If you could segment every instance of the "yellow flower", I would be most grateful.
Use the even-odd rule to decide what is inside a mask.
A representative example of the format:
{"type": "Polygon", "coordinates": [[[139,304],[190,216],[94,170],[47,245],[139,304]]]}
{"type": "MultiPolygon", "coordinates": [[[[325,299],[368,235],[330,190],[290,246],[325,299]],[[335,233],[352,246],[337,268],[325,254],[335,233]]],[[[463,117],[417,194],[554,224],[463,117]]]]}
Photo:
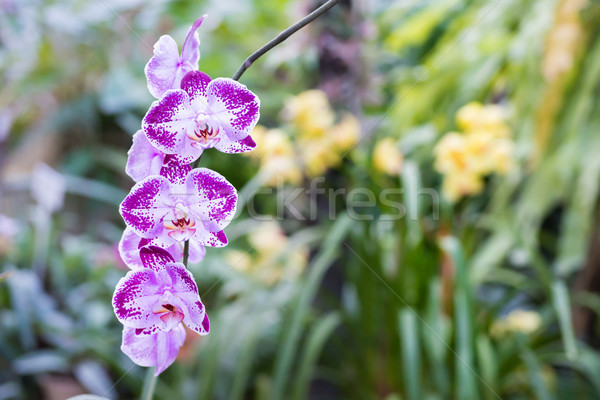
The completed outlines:
{"type": "Polygon", "coordinates": [[[284,117],[297,127],[300,136],[306,138],[317,138],[326,135],[334,122],[335,116],[331,108],[326,94],[320,90],[314,89],[302,93],[285,101],[285,106],[284,117]]]}
{"type": "Polygon", "coordinates": [[[456,132],[449,132],[442,137],[434,148],[434,153],[436,157],[435,166],[436,170],[443,173],[450,173],[467,169],[469,160],[467,151],[466,137],[456,132]]]}
{"type": "Polygon", "coordinates": [[[472,195],[480,193],[484,187],[482,177],[478,174],[467,171],[451,172],[445,176],[443,181],[442,190],[444,197],[451,202],[455,202],[464,196],[472,195]]]}
{"type": "Polygon", "coordinates": [[[352,147],[359,139],[361,130],[360,124],[357,118],[351,114],[346,114],[339,123],[334,126],[328,134],[332,139],[333,143],[338,151],[344,151],[352,147]]]}
{"type": "Polygon", "coordinates": [[[542,323],[542,319],[538,313],[534,311],[524,310],[514,310],[508,314],[505,318],[494,322],[491,327],[491,334],[495,337],[499,338],[504,336],[508,333],[514,333],[518,332],[526,334],[530,334],[539,329],[542,323]]]}
{"type": "Polygon", "coordinates": [[[510,135],[510,129],[505,125],[506,117],[506,113],[504,108],[500,106],[492,104],[485,106],[477,102],[471,102],[459,109],[456,116],[457,126],[468,134],[477,131],[487,131],[492,133],[498,137],[506,137],[510,135]]]}
{"type": "Polygon", "coordinates": [[[287,238],[277,222],[273,221],[264,221],[249,236],[249,242],[256,250],[261,255],[265,255],[269,256],[282,250],[285,246],[287,242],[287,238]]]}
{"type": "Polygon", "coordinates": [[[261,171],[268,176],[267,185],[274,186],[281,182],[283,183],[288,182],[294,185],[299,185],[302,181],[302,173],[295,156],[295,149],[290,139],[282,130],[276,129],[267,130],[266,128],[257,126],[253,131],[252,136],[257,145],[256,149],[250,153],[252,157],[259,160],[261,165],[261,171]]]}
{"type": "Polygon", "coordinates": [[[385,138],[378,141],[375,145],[373,152],[373,165],[376,171],[384,173],[393,176],[397,176],[401,173],[403,162],[403,156],[396,143],[392,138],[385,138]]]}
{"type": "Polygon", "coordinates": [[[239,250],[229,249],[224,252],[224,257],[226,262],[233,268],[239,271],[246,272],[251,270],[253,263],[252,257],[249,253],[239,250]]]}
{"type": "Polygon", "coordinates": [[[341,161],[340,154],[335,150],[333,145],[327,140],[312,140],[304,143],[302,147],[302,153],[301,153],[304,164],[306,167],[306,174],[310,177],[322,176],[331,167],[337,166],[341,161]]]}

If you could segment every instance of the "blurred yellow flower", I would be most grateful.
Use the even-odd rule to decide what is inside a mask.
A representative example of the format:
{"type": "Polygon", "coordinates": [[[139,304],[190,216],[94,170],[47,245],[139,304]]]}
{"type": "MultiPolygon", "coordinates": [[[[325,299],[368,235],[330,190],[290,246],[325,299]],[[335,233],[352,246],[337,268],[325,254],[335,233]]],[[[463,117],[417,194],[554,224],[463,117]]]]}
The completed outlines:
{"type": "Polygon", "coordinates": [[[466,171],[462,171],[460,172],[453,172],[445,176],[443,181],[442,188],[443,195],[450,201],[454,202],[465,196],[478,194],[482,191],[484,186],[482,177],[480,175],[466,171]]]}
{"type": "Polygon", "coordinates": [[[360,123],[354,115],[350,114],[346,114],[339,123],[332,127],[332,128],[328,134],[331,138],[334,146],[340,151],[345,151],[352,147],[358,140],[360,136],[361,128],[360,123]]]}
{"type": "Polygon", "coordinates": [[[322,90],[314,89],[301,93],[296,96],[289,99],[285,102],[284,117],[297,127],[300,137],[305,138],[318,138],[325,135],[334,122],[335,116],[331,108],[326,94],[322,90]]]}
{"type": "Polygon", "coordinates": [[[471,102],[459,109],[456,116],[456,121],[459,128],[467,134],[476,131],[487,131],[494,134],[498,137],[505,137],[510,135],[510,131],[505,123],[506,119],[506,112],[503,107],[493,104],[485,106],[477,102],[471,102]]]}
{"type": "Polygon", "coordinates": [[[442,190],[446,198],[453,202],[464,196],[478,194],[483,190],[483,179],[486,175],[494,173],[505,174],[514,166],[513,154],[514,146],[510,136],[510,128],[505,124],[506,113],[502,107],[495,105],[482,105],[476,101],[466,105],[459,110],[456,117],[457,125],[466,133],[450,132],[442,137],[434,148],[435,162],[435,168],[444,175],[442,190]]]}
{"type": "Polygon", "coordinates": [[[287,241],[287,238],[277,222],[273,221],[264,221],[257,227],[249,237],[249,242],[259,254],[269,256],[282,250],[287,241]]]}
{"type": "Polygon", "coordinates": [[[376,171],[384,173],[391,176],[397,176],[401,173],[403,162],[403,155],[398,148],[396,141],[391,138],[383,138],[376,143],[373,152],[373,165],[376,171]]]}
{"type": "Polygon", "coordinates": [[[249,153],[249,155],[261,161],[261,171],[269,177],[266,184],[269,186],[274,186],[281,182],[288,182],[294,185],[299,185],[302,181],[302,173],[295,156],[295,150],[293,144],[286,133],[279,129],[274,129],[268,130],[261,126],[257,126],[251,135],[257,144],[255,151],[249,153]]]}
{"type": "Polygon", "coordinates": [[[297,278],[304,269],[308,260],[308,249],[304,246],[288,249],[289,239],[276,221],[264,221],[248,235],[248,239],[254,250],[249,253],[237,250],[228,250],[225,256],[226,262],[237,270],[255,279],[268,285],[272,285],[283,279],[290,280],[297,278]]]}
{"type": "Polygon", "coordinates": [[[541,317],[538,312],[527,310],[514,310],[508,314],[505,318],[494,322],[491,327],[491,335],[497,338],[501,338],[509,333],[516,333],[518,332],[526,334],[531,334],[540,328],[542,323],[541,317]]]}
{"type": "Polygon", "coordinates": [[[434,148],[434,155],[436,156],[435,169],[442,173],[451,173],[457,171],[466,170],[468,162],[466,148],[466,137],[456,132],[449,132],[443,136],[434,148]]]}
{"type": "Polygon", "coordinates": [[[337,166],[341,161],[340,155],[328,140],[314,140],[305,143],[301,150],[302,159],[306,169],[306,173],[308,177],[315,177],[324,175],[329,168],[337,166]]]}

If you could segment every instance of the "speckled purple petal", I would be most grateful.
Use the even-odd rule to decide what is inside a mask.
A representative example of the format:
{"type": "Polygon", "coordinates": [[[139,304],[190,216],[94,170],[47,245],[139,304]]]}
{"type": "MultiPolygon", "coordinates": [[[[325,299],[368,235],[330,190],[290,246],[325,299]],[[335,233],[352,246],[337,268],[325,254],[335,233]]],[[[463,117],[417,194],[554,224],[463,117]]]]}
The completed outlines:
{"type": "Polygon", "coordinates": [[[120,212],[126,223],[131,228],[139,235],[145,238],[151,239],[155,237],[163,228],[161,221],[165,214],[168,213],[170,208],[165,205],[169,202],[170,186],[168,179],[161,176],[151,176],[135,185],[120,206],[120,212]]]}
{"type": "Polygon", "coordinates": [[[195,241],[200,245],[204,246],[217,247],[223,247],[227,245],[228,241],[226,236],[223,231],[214,232],[210,232],[204,229],[198,229],[194,235],[191,240],[195,241]]]}
{"type": "Polygon", "coordinates": [[[177,73],[177,68],[180,61],[178,47],[176,43],[172,37],[168,35],[162,35],[154,46],[154,55],[146,65],[144,70],[146,75],[148,88],[150,92],[154,97],[159,98],[168,90],[173,88],[177,73]]]}
{"type": "Polygon", "coordinates": [[[175,155],[167,155],[164,160],[164,163],[160,171],[160,175],[166,177],[172,184],[179,185],[183,185],[187,176],[191,169],[189,162],[183,161],[175,155]]]}
{"type": "Polygon", "coordinates": [[[197,159],[201,153],[201,150],[196,149],[189,145],[185,146],[187,138],[186,131],[195,129],[195,115],[191,108],[188,94],[182,90],[178,89],[169,91],[158,101],[154,102],[151,106],[142,123],[142,127],[152,145],[158,149],[168,154],[176,154],[181,157],[187,159],[197,159]]]}
{"type": "Polygon", "coordinates": [[[166,264],[174,262],[174,258],[168,251],[156,246],[148,246],[140,249],[139,252],[139,256],[142,263],[143,267],[152,269],[158,271],[164,268],[166,264]]]}
{"type": "MultiPolygon", "coordinates": [[[[123,261],[130,269],[135,270],[143,269],[144,266],[140,257],[140,251],[143,247],[152,246],[156,246],[153,240],[145,239],[135,233],[130,227],[126,227],[118,246],[120,256],[123,261]]],[[[172,260],[179,261],[182,259],[183,251],[181,244],[176,243],[170,246],[166,246],[166,250],[172,258],[172,260]]],[[[194,251],[190,246],[190,261],[192,262],[192,255],[194,251]]]]}
{"type": "Polygon", "coordinates": [[[153,308],[160,298],[160,284],[154,271],[149,269],[142,269],[144,270],[131,271],[117,283],[112,302],[115,314],[122,324],[129,327],[144,329],[162,326],[162,322],[159,316],[153,313],[153,308]]]}
{"type": "Polygon", "coordinates": [[[211,78],[203,72],[199,71],[191,71],[184,76],[181,82],[181,89],[185,91],[189,95],[190,101],[195,112],[202,112],[206,113],[208,104],[207,101],[207,92],[208,86],[211,81],[211,78]]]}
{"type": "Polygon", "coordinates": [[[231,140],[240,140],[248,136],[254,128],[259,119],[259,107],[260,103],[258,97],[244,85],[238,82],[228,78],[216,78],[209,83],[208,88],[208,102],[209,106],[214,113],[213,118],[219,121],[221,126],[227,135],[231,140]]]}
{"type": "Polygon", "coordinates": [[[231,154],[235,153],[239,153],[246,152],[253,150],[256,146],[256,144],[249,134],[246,138],[240,140],[234,141],[230,140],[227,136],[222,136],[219,142],[215,144],[214,148],[222,152],[231,154]]]}
{"type": "Polygon", "coordinates": [[[191,329],[198,333],[199,335],[204,336],[208,334],[210,330],[210,325],[207,313],[206,314],[204,306],[199,299],[191,303],[186,303],[188,311],[185,315],[183,323],[191,329]]]}
{"type": "Polygon", "coordinates": [[[201,25],[207,15],[205,15],[200,18],[196,20],[189,30],[183,45],[181,55],[181,62],[188,64],[191,68],[197,69],[200,56],[199,49],[200,40],[196,31],[201,25]]]}
{"type": "Polygon", "coordinates": [[[160,331],[150,334],[145,333],[144,331],[140,332],[134,328],[124,327],[122,341],[121,350],[135,363],[141,366],[148,367],[156,367],[156,375],[161,373],[175,361],[180,347],[184,344],[186,333],[182,324],[167,332],[160,331]]]}
{"type": "Polygon", "coordinates": [[[195,191],[199,199],[199,204],[191,204],[193,212],[200,217],[205,228],[209,232],[218,232],[222,230],[229,224],[235,213],[237,201],[237,190],[224,177],[216,172],[206,168],[199,168],[191,171],[188,175],[186,182],[187,190],[191,193],[195,191]]]}
{"type": "Polygon", "coordinates": [[[142,130],[138,130],[133,137],[133,143],[128,153],[128,159],[126,167],[126,172],[134,181],[138,182],[151,175],[157,175],[159,174],[166,154],[153,147],[142,130]]]}

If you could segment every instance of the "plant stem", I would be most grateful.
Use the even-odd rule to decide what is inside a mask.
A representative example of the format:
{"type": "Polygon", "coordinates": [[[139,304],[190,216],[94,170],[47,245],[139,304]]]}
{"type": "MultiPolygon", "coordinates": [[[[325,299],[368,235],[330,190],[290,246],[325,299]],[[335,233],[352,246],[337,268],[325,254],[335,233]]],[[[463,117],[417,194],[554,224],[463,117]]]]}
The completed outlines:
{"type": "Polygon", "coordinates": [[[233,77],[234,80],[238,81],[243,74],[257,59],[276,46],[284,41],[294,33],[313,21],[314,20],[337,4],[341,0],[330,0],[298,22],[283,31],[273,39],[248,57],[239,68],[233,77]]]}
{"type": "Polygon", "coordinates": [[[143,392],[142,390],[141,400],[152,400],[157,379],[157,376],[155,375],[156,367],[152,367],[147,369],[145,380],[144,378],[143,392]]]}

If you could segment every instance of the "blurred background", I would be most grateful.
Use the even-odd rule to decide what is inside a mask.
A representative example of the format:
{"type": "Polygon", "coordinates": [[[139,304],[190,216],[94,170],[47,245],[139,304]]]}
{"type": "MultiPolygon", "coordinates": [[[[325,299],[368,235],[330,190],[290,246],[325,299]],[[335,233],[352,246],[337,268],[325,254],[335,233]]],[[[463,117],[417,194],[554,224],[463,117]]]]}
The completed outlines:
{"type": "MultiPolygon", "coordinates": [[[[239,215],[226,230],[230,243],[223,249],[209,249],[202,263],[190,265],[211,320],[211,334],[202,338],[189,333],[176,362],[159,377],[154,399],[600,399],[600,293],[600,134],[600,4],[592,0],[346,0],[255,63],[240,80],[261,98],[261,120],[253,135],[259,147],[250,154],[232,156],[209,149],[200,164],[224,174],[240,191],[239,215]]],[[[116,283],[127,271],[116,250],[124,225],[117,208],[134,183],[123,171],[133,136],[152,100],[142,71],[160,34],[170,34],[181,47],[189,26],[204,13],[208,18],[200,29],[201,69],[213,77],[230,77],[249,54],[321,3],[311,0],[0,0],[0,399],[63,399],[87,392],[115,400],[139,398],[147,369],[134,365],[120,350],[121,326],[112,312],[111,297],[116,283]]]]}

